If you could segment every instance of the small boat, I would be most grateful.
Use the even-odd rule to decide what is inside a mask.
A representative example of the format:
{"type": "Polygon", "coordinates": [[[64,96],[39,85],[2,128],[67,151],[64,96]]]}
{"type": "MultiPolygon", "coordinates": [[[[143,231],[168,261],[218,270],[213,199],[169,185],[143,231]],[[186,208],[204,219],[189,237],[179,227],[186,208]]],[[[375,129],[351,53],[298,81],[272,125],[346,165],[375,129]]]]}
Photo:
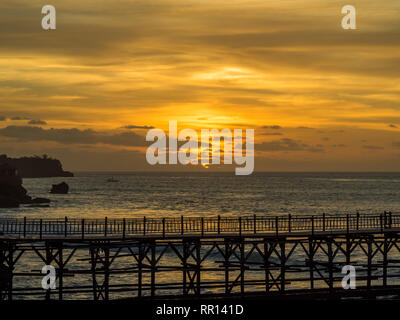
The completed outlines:
{"type": "Polygon", "coordinates": [[[107,182],[119,182],[119,180],[117,180],[112,177],[112,178],[107,179],[107,182]]]}

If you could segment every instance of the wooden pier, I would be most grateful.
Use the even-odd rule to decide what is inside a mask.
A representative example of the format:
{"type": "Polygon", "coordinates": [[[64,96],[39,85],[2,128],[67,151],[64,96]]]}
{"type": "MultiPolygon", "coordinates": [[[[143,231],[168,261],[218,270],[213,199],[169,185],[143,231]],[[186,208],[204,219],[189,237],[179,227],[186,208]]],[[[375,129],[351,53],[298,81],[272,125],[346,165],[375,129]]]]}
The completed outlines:
{"type": "Polygon", "coordinates": [[[377,215],[354,214],[350,215],[288,216],[202,217],[156,218],[91,220],[87,219],[0,219],[0,300],[27,299],[85,299],[104,300],[125,298],[150,299],[253,297],[270,299],[300,296],[334,298],[352,296],[400,295],[400,215],[385,212],[377,215]],[[341,272],[343,265],[353,265],[356,269],[357,290],[342,288],[341,282],[344,276],[341,272]],[[46,265],[52,265],[56,270],[56,289],[43,290],[41,268],[46,265]]]}

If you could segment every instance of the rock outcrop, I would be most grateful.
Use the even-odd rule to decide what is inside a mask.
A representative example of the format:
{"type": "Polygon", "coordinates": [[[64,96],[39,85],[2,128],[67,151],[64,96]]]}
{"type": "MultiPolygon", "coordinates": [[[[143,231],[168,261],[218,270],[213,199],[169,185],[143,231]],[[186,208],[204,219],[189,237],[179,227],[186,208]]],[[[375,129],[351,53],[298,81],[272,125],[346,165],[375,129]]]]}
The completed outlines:
{"type": "Polygon", "coordinates": [[[2,163],[0,166],[0,208],[6,208],[19,207],[20,204],[28,204],[49,203],[50,201],[49,199],[39,198],[33,199],[27,194],[27,190],[22,186],[22,179],[17,169],[6,163],[2,163]]]}
{"type": "Polygon", "coordinates": [[[53,177],[73,177],[73,173],[63,170],[61,162],[59,160],[51,158],[46,155],[41,156],[43,157],[36,156],[30,157],[14,158],[10,158],[5,155],[0,155],[0,164],[8,164],[18,170],[19,174],[22,178],[30,178],[53,177]]]}
{"type": "Polygon", "coordinates": [[[67,183],[63,182],[59,184],[53,184],[50,193],[55,194],[67,194],[69,190],[69,187],[67,183]]]}

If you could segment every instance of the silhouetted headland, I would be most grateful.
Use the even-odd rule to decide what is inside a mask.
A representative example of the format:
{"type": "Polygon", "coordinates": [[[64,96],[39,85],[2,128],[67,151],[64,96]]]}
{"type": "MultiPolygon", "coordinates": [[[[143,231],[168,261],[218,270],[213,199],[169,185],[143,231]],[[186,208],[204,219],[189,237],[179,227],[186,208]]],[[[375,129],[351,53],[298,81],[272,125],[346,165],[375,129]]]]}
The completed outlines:
{"type": "Polygon", "coordinates": [[[27,194],[27,190],[22,186],[22,178],[19,173],[18,169],[17,169],[8,163],[0,163],[0,207],[5,208],[19,207],[20,204],[29,204],[34,205],[48,203],[51,201],[49,199],[41,198],[33,198],[27,194]]]}
{"type": "Polygon", "coordinates": [[[63,170],[61,162],[57,159],[50,158],[46,154],[41,157],[37,156],[16,158],[10,158],[5,155],[0,155],[0,164],[4,164],[6,163],[17,169],[21,178],[27,178],[54,177],[73,177],[73,173],[63,170]]]}

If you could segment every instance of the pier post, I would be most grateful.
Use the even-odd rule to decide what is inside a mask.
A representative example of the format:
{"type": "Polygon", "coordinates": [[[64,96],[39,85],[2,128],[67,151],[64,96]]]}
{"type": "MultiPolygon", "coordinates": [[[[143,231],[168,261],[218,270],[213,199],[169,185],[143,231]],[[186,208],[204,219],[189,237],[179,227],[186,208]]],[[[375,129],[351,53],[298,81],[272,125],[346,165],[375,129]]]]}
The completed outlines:
{"type": "Polygon", "coordinates": [[[311,217],[312,227],[312,235],[314,235],[314,216],[311,217]]]}
{"type": "Polygon", "coordinates": [[[91,245],[90,249],[91,265],[92,283],[92,291],[94,300],[98,300],[97,294],[97,290],[96,285],[97,287],[96,278],[96,265],[95,248],[91,245]]]}
{"type": "Polygon", "coordinates": [[[64,236],[67,237],[68,219],[69,218],[65,217],[64,224],[64,236]]]}
{"type": "Polygon", "coordinates": [[[151,291],[150,293],[151,297],[154,297],[156,293],[156,289],[155,276],[157,266],[156,251],[156,244],[154,240],[152,240],[150,244],[151,254],[150,266],[151,268],[151,291]]]}
{"type": "Polygon", "coordinates": [[[81,223],[81,227],[82,239],[84,239],[85,227],[85,219],[82,219],[81,223]]]}
{"type": "Polygon", "coordinates": [[[104,226],[104,236],[107,237],[107,233],[108,229],[107,231],[108,227],[108,217],[105,217],[104,226]]]}
{"type": "Polygon", "coordinates": [[[142,283],[143,275],[142,277],[143,271],[143,261],[145,258],[145,253],[144,255],[145,250],[144,247],[144,243],[140,242],[138,244],[138,262],[137,260],[138,268],[137,276],[138,286],[138,298],[142,297],[142,283]]]}
{"type": "Polygon", "coordinates": [[[40,240],[42,240],[42,231],[43,221],[44,220],[40,219],[40,240]]]}
{"type": "Polygon", "coordinates": [[[329,287],[329,291],[332,292],[333,290],[333,261],[334,257],[333,256],[332,244],[332,240],[329,236],[326,240],[327,241],[328,251],[328,264],[329,282],[328,280],[329,287]]]}
{"type": "Polygon", "coordinates": [[[245,244],[243,239],[240,239],[239,248],[240,246],[240,291],[243,298],[245,291],[245,262],[246,258],[245,253],[245,244]]]}
{"type": "Polygon", "coordinates": [[[264,238],[263,241],[264,247],[263,258],[264,262],[265,280],[265,288],[266,292],[269,292],[270,290],[269,276],[270,274],[269,266],[270,248],[269,240],[266,238],[264,238]]]}
{"type": "MultiPolygon", "coordinates": [[[[51,265],[52,262],[54,258],[53,254],[52,250],[53,251],[50,245],[49,241],[46,240],[45,243],[45,261],[44,261],[46,265],[51,265]]],[[[51,289],[47,289],[46,291],[45,298],[46,300],[50,300],[51,293],[51,289]]]]}
{"type": "Polygon", "coordinates": [[[0,301],[8,299],[9,301],[13,300],[13,271],[15,263],[14,257],[14,253],[16,249],[15,244],[11,241],[0,241],[0,301]]]}
{"type": "Polygon", "coordinates": [[[232,253],[231,247],[231,243],[230,243],[228,238],[225,238],[224,241],[224,257],[225,285],[225,295],[231,294],[230,293],[229,281],[230,269],[230,257],[232,253]]]}
{"type": "Polygon", "coordinates": [[[384,228],[386,229],[388,225],[388,214],[385,210],[384,212],[384,228]]]}
{"type": "Polygon", "coordinates": [[[196,292],[196,296],[200,296],[201,292],[201,265],[202,261],[201,256],[201,242],[198,238],[195,243],[196,249],[196,292]]]}
{"type": "Polygon", "coordinates": [[[373,256],[372,247],[373,237],[371,234],[367,239],[368,250],[367,253],[367,289],[369,289],[371,288],[372,268],[372,254],[373,256]]]}
{"type": "Polygon", "coordinates": [[[162,237],[165,238],[165,218],[162,218],[162,237]]]}
{"type": "Polygon", "coordinates": [[[359,229],[359,225],[360,215],[358,211],[356,213],[356,228],[357,232],[359,229]]]}
{"type": "Polygon", "coordinates": [[[181,216],[181,235],[185,234],[184,233],[184,218],[182,214],[181,216]]]}
{"type": "Polygon", "coordinates": [[[285,292],[286,274],[286,251],[285,253],[286,245],[286,239],[282,238],[283,239],[279,240],[280,250],[280,255],[281,271],[280,269],[281,282],[280,289],[281,293],[284,293],[285,292]]]}
{"type": "MultiPolygon", "coordinates": [[[[189,291],[187,284],[188,262],[187,264],[187,262],[190,256],[190,246],[188,245],[188,241],[185,241],[185,239],[183,239],[182,248],[182,284],[183,286],[182,291],[183,295],[188,295],[189,291]]],[[[190,275],[189,278],[190,280],[190,275]]]]}
{"type": "Polygon", "coordinates": [[[291,214],[288,214],[288,228],[289,234],[291,231],[291,218],[292,218],[291,214]]]}
{"type": "Polygon", "coordinates": [[[386,287],[387,285],[387,279],[388,275],[387,271],[388,263],[388,253],[389,249],[388,236],[386,233],[384,236],[384,240],[383,257],[383,286],[386,287]]]}
{"type": "Polygon", "coordinates": [[[218,214],[217,225],[218,234],[220,234],[220,230],[221,232],[220,228],[221,216],[219,215],[218,214]]]}
{"type": "Polygon", "coordinates": [[[351,247],[352,243],[350,237],[350,236],[348,233],[346,236],[346,249],[345,253],[346,259],[346,265],[350,265],[351,253],[351,247]]]}
{"type": "Polygon", "coordinates": [[[309,262],[309,266],[310,284],[310,289],[313,290],[314,288],[314,253],[315,251],[314,238],[310,237],[308,238],[309,246],[309,250],[308,254],[309,262]]]}
{"type": "Polygon", "coordinates": [[[59,299],[60,301],[63,300],[63,287],[64,267],[65,262],[64,264],[63,251],[64,245],[62,241],[60,241],[57,243],[58,247],[58,262],[57,260],[58,267],[58,271],[59,285],[58,283],[59,299]]]}
{"type": "Polygon", "coordinates": [[[125,239],[126,235],[126,220],[127,219],[123,218],[123,227],[122,234],[122,238],[125,239]]]}
{"type": "Polygon", "coordinates": [[[26,217],[24,217],[24,221],[23,234],[24,239],[26,236],[26,217]]]}

